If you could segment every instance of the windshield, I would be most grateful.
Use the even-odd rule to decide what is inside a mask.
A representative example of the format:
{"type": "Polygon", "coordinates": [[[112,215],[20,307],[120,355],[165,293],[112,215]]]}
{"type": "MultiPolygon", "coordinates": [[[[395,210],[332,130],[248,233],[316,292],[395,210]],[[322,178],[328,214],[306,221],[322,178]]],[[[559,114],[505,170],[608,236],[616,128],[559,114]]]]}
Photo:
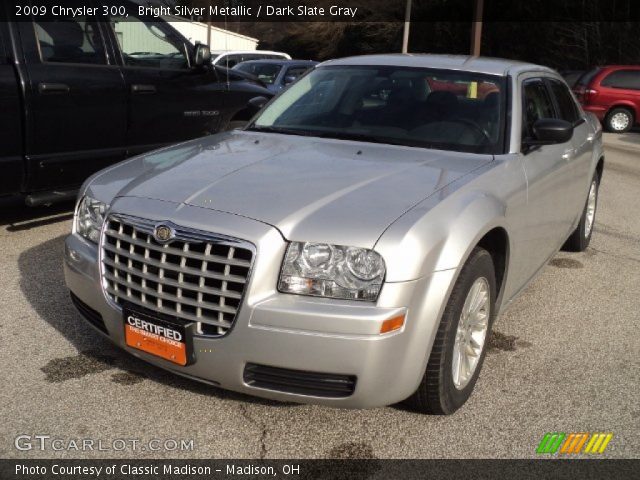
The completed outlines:
{"type": "Polygon", "coordinates": [[[416,68],[377,66],[328,66],[314,70],[285,91],[261,112],[249,129],[300,135],[359,140],[372,142],[480,153],[501,153],[504,119],[504,78],[465,72],[416,68]]]}
{"type": "Polygon", "coordinates": [[[236,70],[251,74],[259,78],[263,82],[267,84],[273,84],[275,81],[282,67],[281,65],[260,63],[242,63],[233,68],[236,70]]]}

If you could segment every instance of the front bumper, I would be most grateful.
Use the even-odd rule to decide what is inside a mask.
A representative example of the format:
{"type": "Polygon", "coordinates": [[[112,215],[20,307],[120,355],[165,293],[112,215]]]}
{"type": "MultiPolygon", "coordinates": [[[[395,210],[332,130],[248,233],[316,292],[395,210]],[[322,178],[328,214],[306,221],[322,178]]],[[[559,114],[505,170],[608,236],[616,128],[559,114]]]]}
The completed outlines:
{"type": "MultiPolygon", "coordinates": [[[[280,236],[276,241],[275,229],[259,224],[264,230],[263,240],[257,239],[258,254],[246,296],[230,332],[219,338],[194,336],[193,343],[196,360],[192,365],[181,367],[125,345],[122,313],[105,299],[102,291],[98,260],[98,248],[75,235],[66,238],[64,269],[67,286],[78,299],[101,315],[109,338],[118,346],[135,356],[164,369],[226,389],[277,400],[324,404],[338,407],[361,408],[388,405],[405,399],[415,391],[423,376],[444,303],[455,272],[449,269],[415,281],[385,284],[377,304],[342,301],[282,294],[275,291],[278,269],[268,265],[275,263],[261,254],[270,249],[282,257],[286,243],[280,236]],[[357,380],[353,394],[344,398],[331,398],[282,392],[248,385],[242,376],[248,363],[280,368],[354,376],[357,380]],[[406,312],[406,320],[403,329],[384,335],[378,334],[382,321],[406,312]],[[267,237],[270,248],[260,244],[267,237]]],[[[216,218],[212,225],[225,225],[221,218],[216,218]]],[[[238,232],[228,232],[217,229],[217,233],[233,234],[238,232]]],[[[244,218],[240,221],[257,223],[244,218]]],[[[216,216],[228,215],[215,212],[216,216]]]]}

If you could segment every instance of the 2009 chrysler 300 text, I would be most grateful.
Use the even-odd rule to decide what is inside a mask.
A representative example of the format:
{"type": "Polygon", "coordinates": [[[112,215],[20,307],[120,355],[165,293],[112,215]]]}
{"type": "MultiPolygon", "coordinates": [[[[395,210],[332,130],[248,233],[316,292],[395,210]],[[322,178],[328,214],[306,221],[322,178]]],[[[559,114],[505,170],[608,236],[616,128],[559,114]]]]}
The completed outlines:
{"type": "Polygon", "coordinates": [[[324,63],[265,106],[247,128],[184,143],[123,162],[90,178],[81,190],[72,233],[65,242],[65,275],[75,305],[94,327],[131,354],[173,372],[228,389],[271,398],[346,407],[373,407],[405,400],[424,412],[452,413],[467,401],[479,375],[492,325],[497,313],[519,293],[558,249],[584,250],[591,237],[604,158],[598,119],[583,112],[558,74],[544,67],[495,59],[442,56],[383,55],[351,58],[324,63]]]}

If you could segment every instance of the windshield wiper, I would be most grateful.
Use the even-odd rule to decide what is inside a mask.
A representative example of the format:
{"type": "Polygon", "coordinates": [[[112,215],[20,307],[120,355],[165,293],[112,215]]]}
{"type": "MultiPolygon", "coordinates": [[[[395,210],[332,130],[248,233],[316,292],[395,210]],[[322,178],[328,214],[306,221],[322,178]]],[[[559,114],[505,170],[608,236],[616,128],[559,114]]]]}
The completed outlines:
{"type": "Polygon", "coordinates": [[[329,132],[318,132],[317,136],[324,138],[330,138],[346,140],[350,140],[384,144],[406,146],[408,145],[400,140],[391,139],[386,137],[378,137],[363,133],[331,131],[329,132]]]}
{"type": "Polygon", "coordinates": [[[268,126],[259,126],[253,125],[245,130],[251,131],[273,133],[277,133],[290,135],[309,136],[316,136],[317,132],[307,130],[299,129],[278,127],[268,126]]]}

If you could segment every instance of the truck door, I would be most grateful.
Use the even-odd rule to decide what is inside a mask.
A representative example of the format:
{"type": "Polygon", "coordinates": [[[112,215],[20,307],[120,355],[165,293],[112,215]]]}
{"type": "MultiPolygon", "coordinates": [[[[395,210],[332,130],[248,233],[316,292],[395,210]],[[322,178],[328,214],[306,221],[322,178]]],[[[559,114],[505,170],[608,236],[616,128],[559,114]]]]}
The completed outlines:
{"type": "Polygon", "coordinates": [[[0,6],[0,125],[3,125],[0,129],[0,173],[0,196],[20,192],[23,176],[22,139],[22,115],[19,85],[14,66],[10,60],[8,36],[8,25],[2,18],[3,12],[0,6]]]}
{"type": "Polygon", "coordinates": [[[193,46],[168,23],[158,19],[130,14],[127,18],[111,17],[111,39],[120,53],[123,74],[128,92],[128,130],[127,139],[130,154],[139,153],[168,144],[199,137],[216,132],[220,129],[222,106],[225,96],[226,85],[219,82],[212,68],[192,68],[191,61],[193,46]]]}
{"type": "Polygon", "coordinates": [[[16,22],[24,52],[27,103],[26,144],[27,187],[28,191],[56,189],[77,186],[93,172],[124,158],[126,125],[126,92],[120,69],[113,61],[113,52],[108,52],[105,45],[104,30],[93,17],[57,17],[51,21],[42,21],[36,18],[29,22],[16,22]]]}

